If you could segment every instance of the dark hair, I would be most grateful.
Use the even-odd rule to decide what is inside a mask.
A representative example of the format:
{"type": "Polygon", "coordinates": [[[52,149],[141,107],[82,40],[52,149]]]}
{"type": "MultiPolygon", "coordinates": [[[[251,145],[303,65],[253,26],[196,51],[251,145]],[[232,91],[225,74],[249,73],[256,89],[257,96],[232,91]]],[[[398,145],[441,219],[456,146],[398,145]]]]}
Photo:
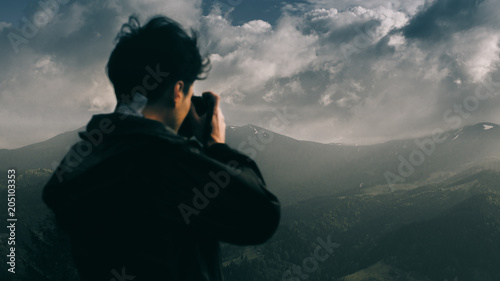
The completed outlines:
{"type": "Polygon", "coordinates": [[[123,24],[115,40],[117,43],[115,48],[112,52],[106,67],[107,74],[114,87],[115,93],[118,101],[126,100],[138,91],[147,96],[150,103],[154,103],[166,90],[172,90],[176,82],[180,80],[184,82],[184,92],[186,94],[193,81],[205,79],[210,67],[209,58],[203,59],[197,46],[197,35],[192,28],[190,37],[177,22],[164,16],[153,17],[147,24],[141,27],[137,16],[131,15],[127,24],[123,24]]]}

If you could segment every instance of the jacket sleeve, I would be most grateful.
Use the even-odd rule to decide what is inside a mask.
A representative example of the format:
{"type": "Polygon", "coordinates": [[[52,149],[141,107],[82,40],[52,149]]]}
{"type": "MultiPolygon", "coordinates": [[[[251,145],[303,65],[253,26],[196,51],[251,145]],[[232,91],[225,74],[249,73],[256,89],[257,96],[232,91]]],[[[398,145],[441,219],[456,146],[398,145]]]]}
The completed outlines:
{"type": "Polygon", "coordinates": [[[186,146],[187,151],[175,161],[175,167],[163,172],[165,183],[162,195],[157,198],[157,203],[163,210],[165,215],[188,227],[224,242],[241,245],[260,244],[268,240],[274,233],[279,225],[280,217],[280,204],[276,196],[266,189],[266,184],[256,164],[253,160],[224,144],[215,144],[203,151],[191,145],[186,146]]]}

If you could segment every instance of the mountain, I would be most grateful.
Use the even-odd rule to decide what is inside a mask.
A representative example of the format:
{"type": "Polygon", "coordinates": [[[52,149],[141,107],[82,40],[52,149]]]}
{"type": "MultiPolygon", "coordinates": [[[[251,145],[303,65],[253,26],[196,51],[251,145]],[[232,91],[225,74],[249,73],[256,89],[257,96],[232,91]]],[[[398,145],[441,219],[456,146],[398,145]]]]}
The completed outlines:
{"type": "MultiPolygon", "coordinates": [[[[500,169],[500,165],[496,160],[500,159],[500,126],[492,123],[482,123],[443,133],[439,138],[429,136],[416,139],[396,140],[380,144],[361,146],[317,143],[308,141],[299,141],[253,125],[227,127],[226,138],[228,144],[253,158],[258,164],[270,189],[278,195],[284,205],[319,196],[326,196],[359,187],[383,186],[388,190],[395,191],[395,187],[408,189],[426,183],[438,182],[471,167],[479,165],[483,168],[500,169]]],[[[68,148],[78,140],[77,132],[85,129],[83,127],[77,130],[61,134],[46,141],[12,150],[0,150],[0,169],[14,167],[22,171],[39,168],[52,169],[64,156],[68,148]]]]}
{"type": "Polygon", "coordinates": [[[500,198],[497,192],[496,194],[480,194],[474,195],[448,210],[438,217],[425,221],[414,222],[401,228],[383,239],[374,252],[383,253],[386,262],[406,271],[413,271],[424,272],[431,276],[457,275],[466,280],[474,280],[491,281],[500,279],[500,271],[497,266],[500,259],[500,216],[500,198]]]}
{"type": "Polygon", "coordinates": [[[226,132],[228,143],[232,146],[249,155],[258,163],[271,189],[277,193],[285,204],[318,196],[324,196],[359,187],[384,186],[388,190],[395,191],[395,184],[400,188],[410,188],[426,183],[438,182],[457,173],[478,165],[494,169],[500,169],[500,127],[491,123],[482,123],[446,132],[439,136],[429,136],[416,139],[396,140],[380,144],[363,146],[332,144],[324,144],[296,140],[253,125],[238,127],[231,126],[226,132]]]}
{"type": "Polygon", "coordinates": [[[49,169],[55,169],[54,165],[62,159],[71,146],[79,140],[78,132],[84,130],[85,126],[76,130],[63,133],[44,141],[16,149],[9,150],[5,149],[0,150],[0,170],[5,170],[9,168],[15,168],[23,171],[31,169],[36,169],[40,168],[49,169]]]}
{"type": "MultiPolygon", "coordinates": [[[[489,123],[482,123],[443,133],[439,138],[425,137],[417,139],[397,140],[375,145],[356,146],[299,141],[253,125],[237,127],[227,126],[227,143],[254,158],[258,164],[270,189],[277,194],[283,204],[281,225],[272,239],[263,245],[244,247],[222,244],[223,271],[227,280],[243,281],[292,280],[396,281],[401,280],[500,280],[500,273],[496,266],[500,261],[500,126],[489,123]],[[394,181],[389,185],[385,176],[389,171],[404,181],[394,181]],[[325,243],[331,247],[320,251],[324,258],[314,257],[315,249],[325,243]],[[416,162],[418,154],[423,155],[422,163],[416,162]]],[[[50,280],[66,280],[64,276],[74,276],[64,237],[53,225],[53,220],[41,199],[41,189],[52,173],[53,163],[62,159],[68,147],[78,140],[77,133],[80,129],[59,135],[43,142],[12,150],[0,150],[0,166],[17,168],[17,186],[16,191],[19,225],[16,234],[20,256],[24,258],[17,269],[25,274],[17,280],[32,280],[51,276],[50,280]],[[54,262],[64,265],[65,271],[54,270],[54,262]]],[[[4,175],[0,175],[0,192],[6,192],[4,175]]],[[[0,208],[0,218],[7,218],[6,208],[0,208]]],[[[0,266],[0,280],[6,271],[6,264],[0,266]]],[[[0,243],[0,251],[6,251],[4,243],[0,243]]],[[[0,234],[0,240],[7,238],[0,234]]]]}
{"type": "MultiPolygon", "coordinates": [[[[446,189],[446,197],[440,196],[440,203],[446,202],[454,197],[459,200],[450,207],[442,208],[426,219],[414,221],[388,233],[367,251],[380,259],[385,263],[408,272],[425,272],[427,276],[442,280],[446,277],[452,280],[453,276],[459,276],[459,280],[500,280],[500,272],[498,265],[500,258],[500,173],[486,170],[473,174],[465,173],[453,183],[447,183],[436,187],[446,189]]],[[[424,190],[435,195],[440,194],[442,190],[424,190]]]]}
{"type": "MultiPolygon", "coordinates": [[[[477,173],[463,172],[441,183],[419,186],[411,190],[395,192],[382,192],[375,187],[352,190],[335,195],[316,198],[295,203],[283,208],[283,217],[279,230],[269,242],[257,248],[258,256],[245,249],[229,257],[224,273],[229,280],[299,280],[388,281],[475,280],[479,281],[500,280],[500,270],[497,266],[500,260],[500,171],[483,170],[477,173]],[[314,252],[319,240],[330,241],[338,245],[327,259],[316,258],[314,252]],[[238,254],[244,258],[235,258],[238,254]]],[[[234,247],[227,245],[223,252],[232,253],[234,247]]]]}

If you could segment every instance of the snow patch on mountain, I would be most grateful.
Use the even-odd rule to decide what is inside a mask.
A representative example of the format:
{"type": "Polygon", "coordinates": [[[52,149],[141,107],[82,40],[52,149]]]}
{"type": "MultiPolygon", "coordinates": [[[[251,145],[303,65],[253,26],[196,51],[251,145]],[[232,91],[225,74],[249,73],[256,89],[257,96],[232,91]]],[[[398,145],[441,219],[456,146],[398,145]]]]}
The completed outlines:
{"type": "Polygon", "coordinates": [[[248,125],[248,127],[254,130],[254,134],[259,134],[259,130],[253,126],[252,125],[248,125]]]}
{"type": "Polygon", "coordinates": [[[483,124],[483,129],[486,130],[492,129],[494,126],[483,124]]]}

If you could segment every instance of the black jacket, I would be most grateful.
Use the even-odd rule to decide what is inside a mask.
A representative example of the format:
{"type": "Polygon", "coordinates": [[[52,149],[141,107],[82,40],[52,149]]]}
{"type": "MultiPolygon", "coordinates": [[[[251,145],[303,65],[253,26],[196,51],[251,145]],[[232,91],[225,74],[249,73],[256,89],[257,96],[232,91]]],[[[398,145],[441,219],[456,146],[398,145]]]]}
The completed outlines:
{"type": "Polygon", "coordinates": [[[219,252],[219,241],[242,245],[260,244],[269,239],[278,227],[280,216],[280,204],[276,197],[266,189],[262,175],[253,160],[223,144],[215,144],[205,149],[196,142],[177,135],[160,122],[144,118],[113,113],[93,116],[85,132],[80,132],[81,141],[72,147],[43,190],[43,199],[55,214],[57,222],[70,235],[73,256],[83,281],[138,280],[168,280],[172,281],[191,280],[223,280],[219,252]]]}

